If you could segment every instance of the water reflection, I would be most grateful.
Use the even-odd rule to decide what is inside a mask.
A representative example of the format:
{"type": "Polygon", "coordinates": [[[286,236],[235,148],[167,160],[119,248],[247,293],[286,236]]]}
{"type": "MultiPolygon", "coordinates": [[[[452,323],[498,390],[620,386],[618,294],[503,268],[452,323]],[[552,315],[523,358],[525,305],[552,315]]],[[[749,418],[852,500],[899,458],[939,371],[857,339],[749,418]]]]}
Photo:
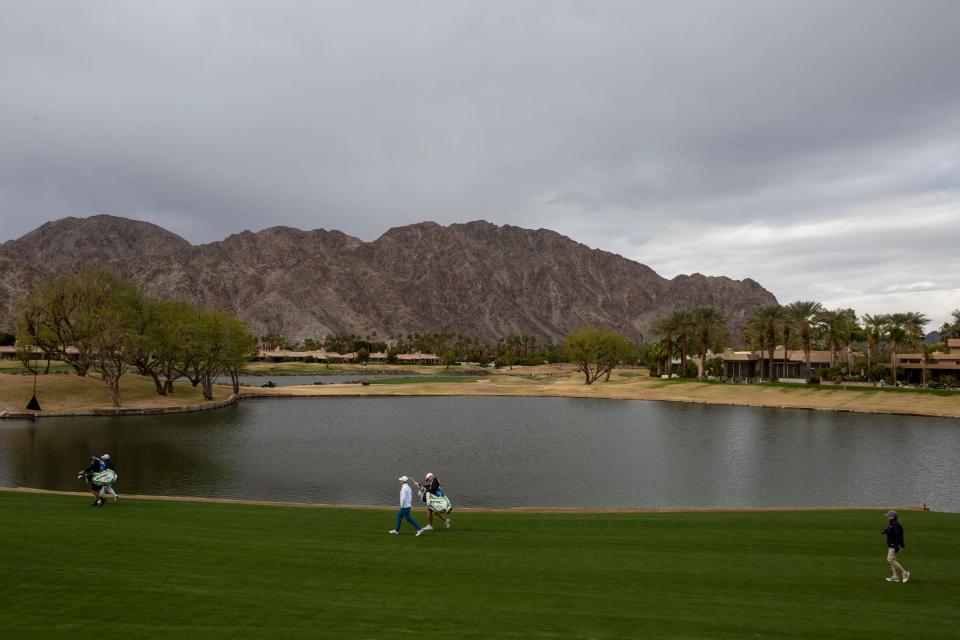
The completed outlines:
{"type": "Polygon", "coordinates": [[[171,416],[57,419],[0,423],[0,484],[82,490],[75,476],[90,455],[109,451],[118,462],[121,492],[367,504],[393,504],[396,475],[437,472],[457,504],[467,506],[666,507],[806,506],[928,503],[940,510],[960,511],[960,473],[952,460],[960,447],[960,426],[953,420],[629,401],[547,398],[327,398],[248,401],[221,411],[171,416]]]}

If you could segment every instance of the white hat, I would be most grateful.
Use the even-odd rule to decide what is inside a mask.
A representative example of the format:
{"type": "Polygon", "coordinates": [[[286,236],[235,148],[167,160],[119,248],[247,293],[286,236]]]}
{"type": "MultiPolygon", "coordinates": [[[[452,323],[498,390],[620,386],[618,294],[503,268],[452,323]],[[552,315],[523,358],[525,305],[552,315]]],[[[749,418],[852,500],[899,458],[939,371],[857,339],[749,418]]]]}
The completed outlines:
{"type": "Polygon", "coordinates": [[[406,482],[409,480],[407,476],[403,475],[404,476],[400,476],[398,480],[401,482],[406,482]]]}
{"type": "Polygon", "coordinates": [[[110,459],[110,455],[106,453],[105,453],[100,457],[103,459],[110,459]]]}
{"type": "Polygon", "coordinates": [[[429,478],[427,479],[434,477],[434,475],[432,472],[428,472],[425,476],[425,478],[429,478]]]}

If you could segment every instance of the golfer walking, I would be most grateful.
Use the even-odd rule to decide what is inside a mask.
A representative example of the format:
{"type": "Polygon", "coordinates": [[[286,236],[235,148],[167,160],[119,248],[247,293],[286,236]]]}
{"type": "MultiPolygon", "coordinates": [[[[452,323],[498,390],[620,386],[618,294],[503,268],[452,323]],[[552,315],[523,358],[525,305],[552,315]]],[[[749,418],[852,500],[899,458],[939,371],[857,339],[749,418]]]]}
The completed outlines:
{"type": "MultiPolygon", "coordinates": [[[[100,490],[100,494],[101,502],[105,500],[107,495],[112,495],[114,503],[118,501],[118,496],[111,483],[104,484],[100,490]]],[[[110,469],[111,470],[116,471],[115,467],[108,452],[101,455],[101,462],[102,470],[110,469]]]]}
{"type": "Polygon", "coordinates": [[[101,492],[102,486],[93,481],[93,475],[102,471],[102,463],[100,459],[95,456],[91,456],[89,466],[78,473],[78,479],[86,479],[90,484],[90,492],[95,496],[95,502],[90,506],[102,506],[104,502],[101,492]]]}
{"type": "Polygon", "coordinates": [[[889,582],[899,582],[904,583],[908,582],[911,574],[899,563],[898,558],[899,554],[905,547],[903,528],[898,519],[898,515],[896,511],[890,510],[885,515],[889,523],[887,527],[880,532],[887,535],[887,561],[890,566],[893,574],[885,579],[889,582]]]}
{"type": "Polygon", "coordinates": [[[425,531],[433,530],[432,522],[435,515],[443,521],[447,529],[451,528],[452,519],[434,511],[430,506],[427,493],[437,496],[444,495],[438,478],[431,472],[426,474],[425,479],[425,484],[416,483],[418,487],[423,493],[422,500],[427,506],[428,523],[424,528],[425,531]]]}
{"type": "Polygon", "coordinates": [[[400,509],[397,514],[395,528],[387,532],[390,534],[399,534],[399,529],[404,518],[416,529],[416,536],[420,536],[423,531],[416,521],[412,517],[410,513],[412,505],[412,490],[408,483],[408,477],[404,475],[398,478],[401,485],[400,496],[400,509]]]}

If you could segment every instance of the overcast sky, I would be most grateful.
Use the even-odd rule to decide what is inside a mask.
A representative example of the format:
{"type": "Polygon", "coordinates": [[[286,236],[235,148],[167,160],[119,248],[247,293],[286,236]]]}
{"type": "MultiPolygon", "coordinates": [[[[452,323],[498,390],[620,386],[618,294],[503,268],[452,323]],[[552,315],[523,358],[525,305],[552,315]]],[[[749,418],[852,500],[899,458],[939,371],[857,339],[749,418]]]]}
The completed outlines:
{"type": "Polygon", "coordinates": [[[0,242],[20,236],[49,219],[105,213],[152,221],[197,244],[275,225],[336,229],[370,241],[391,227],[430,220],[443,224],[473,220],[555,230],[581,242],[643,262],[667,277],[692,272],[756,279],[781,300],[812,299],[866,313],[912,310],[927,312],[937,328],[960,301],[960,2],[949,0],[613,2],[373,1],[315,2],[170,1],[62,2],[3,0],[0,14],[0,242]]]}

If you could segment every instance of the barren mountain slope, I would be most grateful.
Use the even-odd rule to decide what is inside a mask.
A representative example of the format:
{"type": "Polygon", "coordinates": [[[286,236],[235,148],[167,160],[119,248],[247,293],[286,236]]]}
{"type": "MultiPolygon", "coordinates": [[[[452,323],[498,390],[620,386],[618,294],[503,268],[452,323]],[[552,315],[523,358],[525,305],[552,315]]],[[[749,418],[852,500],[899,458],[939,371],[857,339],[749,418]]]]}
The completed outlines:
{"type": "Polygon", "coordinates": [[[529,334],[555,341],[571,330],[584,325],[612,326],[636,338],[650,338],[654,322],[674,308],[711,304],[720,307],[731,320],[731,330],[737,331],[750,308],[776,300],[756,282],[695,274],[667,280],[646,266],[611,253],[592,249],[547,229],[531,230],[479,221],[445,227],[429,222],[391,229],[369,244],[337,231],[272,228],[255,233],[247,231],[210,244],[195,246],[153,224],[102,215],[84,219],[68,218],[46,224],[19,239],[0,245],[0,326],[13,328],[15,304],[41,274],[99,264],[115,270],[157,295],[199,302],[234,313],[247,320],[255,334],[275,331],[298,339],[338,331],[384,337],[411,332],[456,331],[494,340],[508,334],[529,334]]]}

